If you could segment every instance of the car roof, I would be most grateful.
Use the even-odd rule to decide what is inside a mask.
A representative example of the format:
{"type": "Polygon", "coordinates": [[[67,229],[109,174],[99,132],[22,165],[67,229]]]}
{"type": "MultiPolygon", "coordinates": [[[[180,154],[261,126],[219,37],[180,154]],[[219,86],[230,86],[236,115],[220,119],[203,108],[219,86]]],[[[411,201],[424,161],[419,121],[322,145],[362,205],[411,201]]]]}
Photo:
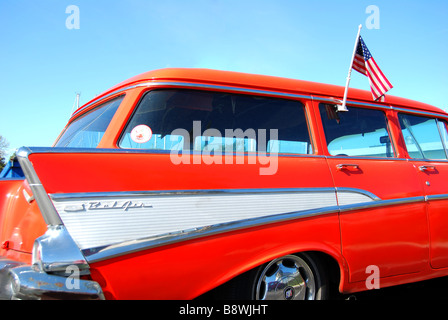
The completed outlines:
{"type": "MultiPolygon", "coordinates": [[[[87,106],[117,91],[132,86],[147,82],[155,82],[160,81],[196,83],[209,85],[226,86],[249,89],[273,91],[294,94],[300,94],[331,98],[341,100],[344,94],[344,87],[340,86],[309,81],[270,76],[237,72],[207,69],[187,68],[165,68],[146,72],[131,78],[116,85],[79,108],[74,114],[77,113],[87,106]]],[[[440,113],[446,115],[447,113],[441,109],[425,103],[386,94],[385,101],[379,104],[396,106],[409,108],[422,111],[440,113]]],[[[348,100],[356,100],[370,103],[374,102],[370,91],[353,88],[349,88],[348,93],[348,100]]]]}

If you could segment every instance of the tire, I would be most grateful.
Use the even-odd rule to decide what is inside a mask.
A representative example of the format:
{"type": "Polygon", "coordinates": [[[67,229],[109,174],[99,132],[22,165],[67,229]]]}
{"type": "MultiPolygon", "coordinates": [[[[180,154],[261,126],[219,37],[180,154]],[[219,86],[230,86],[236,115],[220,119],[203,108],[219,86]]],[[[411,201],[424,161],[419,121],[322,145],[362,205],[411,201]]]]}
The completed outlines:
{"type": "Polygon", "coordinates": [[[317,256],[309,254],[299,254],[297,255],[287,255],[273,260],[238,277],[227,284],[225,292],[225,297],[230,299],[247,300],[325,300],[329,298],[329,287],[326,275],[317,256]]]}

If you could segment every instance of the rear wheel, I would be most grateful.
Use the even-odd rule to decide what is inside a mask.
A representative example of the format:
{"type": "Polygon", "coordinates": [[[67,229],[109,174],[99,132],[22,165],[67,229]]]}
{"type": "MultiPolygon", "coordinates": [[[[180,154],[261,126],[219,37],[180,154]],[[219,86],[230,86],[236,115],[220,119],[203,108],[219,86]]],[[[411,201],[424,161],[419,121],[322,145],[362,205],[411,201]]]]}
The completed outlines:
{"type": "Polygon", "coordinates": [[[274,260],[262,267],[259,275],[256,279],[255,288],[255,299],[260,300],[315,300],[318,287],[318,281],[317,277],[308,263],[299,256],[289,255],[274,260]]]}
{"type": "Polygon", "coordinates": [[[273,260],[238,277],[228,283],[224,291],[225,298],[237,299],[264,300],[323,300],[328,299],[329,289],[326,275],[317,256],[306,254],[288,255],[273,260]]]}

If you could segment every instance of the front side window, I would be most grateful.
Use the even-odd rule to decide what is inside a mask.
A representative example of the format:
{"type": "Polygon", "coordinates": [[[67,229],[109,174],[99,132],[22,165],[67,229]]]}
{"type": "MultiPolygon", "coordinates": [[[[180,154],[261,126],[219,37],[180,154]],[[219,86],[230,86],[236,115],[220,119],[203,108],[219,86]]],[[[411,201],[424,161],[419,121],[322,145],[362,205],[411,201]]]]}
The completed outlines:
{"type": "Polygon", "coordinates": [[[399,118],[401,129],[410,158],[444,160],[448,158],[445,151],[447,136],[447,131],[445,122],[439,120],[434,118],[413,115],[400,113],[399,118]]]}
{"type": "Polygon", "coordinates": [[[213,152],[245,152],[292,153],[305,154],[312,153],[310,138],[303,104],[297,101],[219,92],[178,89],[161,89],[148,92],[142,99],[136,109],[122,136],[119,144],[121,148],[164,150],[181,150],[213,152]]]}
{"type": "Polygon", "coordinates": [[[335,105],[321,103],[319,107],[329,154],[336,156],[355,156],[386,157],[384,158],[394,157],[394,152],[388,130],[387,119],[384,112],[379,110],[351,107],[345,112],[338,112],[335,105]]]}
{"type": "Polygon", "coordinates": [[[96,148],[104,134],[108,126],[124,97],[125,96],[120,97],[105,103],[81,116],[75,120],[67,127],[55,146],[56,147],[88,148],[96,148]]]}

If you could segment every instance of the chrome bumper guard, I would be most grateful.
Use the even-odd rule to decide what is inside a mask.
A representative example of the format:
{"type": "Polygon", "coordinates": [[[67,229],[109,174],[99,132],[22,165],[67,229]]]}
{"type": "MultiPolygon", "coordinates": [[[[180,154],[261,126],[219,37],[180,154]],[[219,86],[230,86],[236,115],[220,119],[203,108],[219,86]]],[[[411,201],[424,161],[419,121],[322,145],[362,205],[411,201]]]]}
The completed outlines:
{"type": "Polygon", "coordinates": [[[104,300],[104,296],[101,287],[97,282],[79,279],[72,279],[69,277],[60,276],[39,271],[34,267],[9,260],[0,258],[0,300],[33,300],[56,299],[68,299],[77,300],[81,299],[94,300],[104,300]]]}

